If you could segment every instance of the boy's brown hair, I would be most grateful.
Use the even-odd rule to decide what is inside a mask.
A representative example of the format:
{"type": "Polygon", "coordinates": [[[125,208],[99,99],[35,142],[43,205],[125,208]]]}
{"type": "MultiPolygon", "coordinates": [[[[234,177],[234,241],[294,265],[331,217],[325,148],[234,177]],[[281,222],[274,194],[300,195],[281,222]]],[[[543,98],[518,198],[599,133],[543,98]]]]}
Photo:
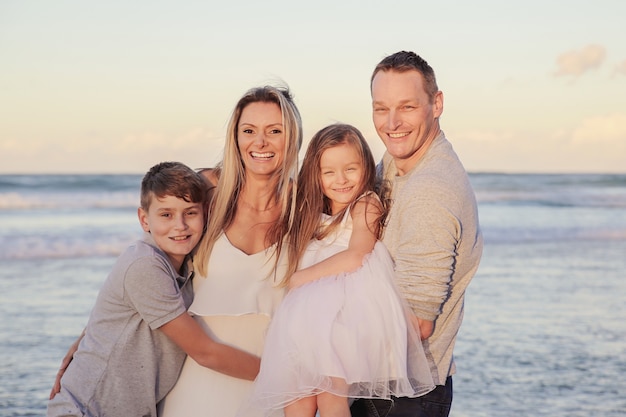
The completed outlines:
{"type": "Polygon", "coordinates": [[[162,162],[153,166],[145,175],[141,183],[140,202],[142,208],[148,212],[153,197],[162,198],[168,196],[174,196],[188,202],[196,203],[200,203],[204,206],[206,205],[208,186],[207,180],[199,173],[179,162],[162,162]]]}

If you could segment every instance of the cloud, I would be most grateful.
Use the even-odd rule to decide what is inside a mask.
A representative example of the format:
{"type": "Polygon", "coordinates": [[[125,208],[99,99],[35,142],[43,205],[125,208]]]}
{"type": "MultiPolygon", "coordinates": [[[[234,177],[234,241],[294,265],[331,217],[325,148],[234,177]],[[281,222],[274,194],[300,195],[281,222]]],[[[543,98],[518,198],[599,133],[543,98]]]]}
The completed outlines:
{"type": "Polygon", "coordinates": [[[87,138],[83,136],[62,139],[38,140],[20,140],[16,139],[0,140],[0,172],[7,173],[40,172],[53,173],[92,172],[123,172],[128,173],[137,172],[142,173],[156,162],[168,160],[175,160],[183,162],[194,168],[214,166],[221,158],[224,144],[223,134],[219,135],[202,128],[193,128],[188,130],[172,134],[149,132],[130,133],[119,137],[94,134],[87,138]]]}
{"type": "Polygon", "coordinates": [[[556,61],[558,69],[554,74],[556,76],[573,76],[577,77],[591,70],[598,68],[604,62],[606,55],[606,51],[604,47],[600,45],[595,45],[591,44],[586,46],[579,50],[572,50],[564,53],[559,56],[556,61]]]}
{"type": "Polygon", "coordinates": [[[604,145],[611,144],[617,148],[626,151],[626,113],[613,113],[611,114],[591,117],[583,120],[577,128],[573,130],[571,137],[572,141],[575,145],[596,144],[602,144],[604,145]]]}
{"type": "Polygon", "coordinates": [[[614,75],[625,75],[626,77],[626,60],[623,61],[615,66],[614,71],[614,75]]]}
{"type": "Polygon", "coordinates": [[[467,169],[471,172],[626,172],[626,112],[615,112],[586,118],[573,125],[553,130],[545,129],[521,131],[493,130],[460,130],[446,129],[446,133],[467,169]]]}

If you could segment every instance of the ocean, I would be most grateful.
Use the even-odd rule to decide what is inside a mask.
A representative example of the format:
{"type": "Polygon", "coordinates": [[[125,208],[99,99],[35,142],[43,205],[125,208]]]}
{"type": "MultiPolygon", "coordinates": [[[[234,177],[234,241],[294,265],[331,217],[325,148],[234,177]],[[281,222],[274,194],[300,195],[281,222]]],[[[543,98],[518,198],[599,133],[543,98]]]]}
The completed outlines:
{"type": "MultiPolygon", "coordinates": [[[[467,291],[465,318],[455,348],[457,371],[455,378],[452,417],[546,416],[626,416],[626,175],[588,174],[502,174],[476,173],[469,175],[476,192],[485,245],[481,267],[467,291]]],[[[119,253],[142,234],[136,215],[141,175],[0,175],[0,390],[0,416],[44,416],[46,401],[62,356],[82,330],[99,289],[119,253]]]]}

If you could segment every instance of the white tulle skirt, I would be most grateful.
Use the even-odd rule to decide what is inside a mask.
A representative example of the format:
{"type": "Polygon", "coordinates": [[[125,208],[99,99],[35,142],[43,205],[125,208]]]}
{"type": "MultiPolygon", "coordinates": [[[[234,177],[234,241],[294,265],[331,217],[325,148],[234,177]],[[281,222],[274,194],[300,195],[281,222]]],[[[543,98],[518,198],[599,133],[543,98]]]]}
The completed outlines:
{"type": "Polygon", "coordinates": [[[366,258],[362,267],[353,273],[323,278],[290,291],[280,305],[269,327],[261,362],[261,370],[254,384],[250,405],[268,415],[301,398],[325,392],[352,398],[389,398],[393,396],[421,396],[434,388],[430,370],[420,340],[407,318],[407,310],[393,282],[393,261],[383,244],[379,242],[366,258]]]}

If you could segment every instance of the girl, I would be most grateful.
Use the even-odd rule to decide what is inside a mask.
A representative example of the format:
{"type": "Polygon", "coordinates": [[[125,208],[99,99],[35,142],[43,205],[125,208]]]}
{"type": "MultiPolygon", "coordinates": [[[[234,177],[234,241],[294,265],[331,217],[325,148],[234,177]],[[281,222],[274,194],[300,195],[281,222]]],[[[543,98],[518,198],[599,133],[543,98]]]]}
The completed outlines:
{"type": "Polygon", "coordinates": [[[314,416],[318,408],[321,416],[350,416],[348,398],[389,398],[393,396],[418,396],[429,392],[434,386],[418,334],[407,319],[404,305],[393,283],[393,262],[383,244],[379,242],[386,211],[386,200],[375,193],[376,178],[375,165],[370,149],[360,132],[351,125],[335,124],[322,129],[311,140],[298,178],[297,207],[293,230],[289,237],[289,264],[285,282],[290,290],[276,312],[269,329],[261,362],[261,369],[253,388],[252,404],[262,409],[267,416],[284,407],[285,416],[314,416]]]}

